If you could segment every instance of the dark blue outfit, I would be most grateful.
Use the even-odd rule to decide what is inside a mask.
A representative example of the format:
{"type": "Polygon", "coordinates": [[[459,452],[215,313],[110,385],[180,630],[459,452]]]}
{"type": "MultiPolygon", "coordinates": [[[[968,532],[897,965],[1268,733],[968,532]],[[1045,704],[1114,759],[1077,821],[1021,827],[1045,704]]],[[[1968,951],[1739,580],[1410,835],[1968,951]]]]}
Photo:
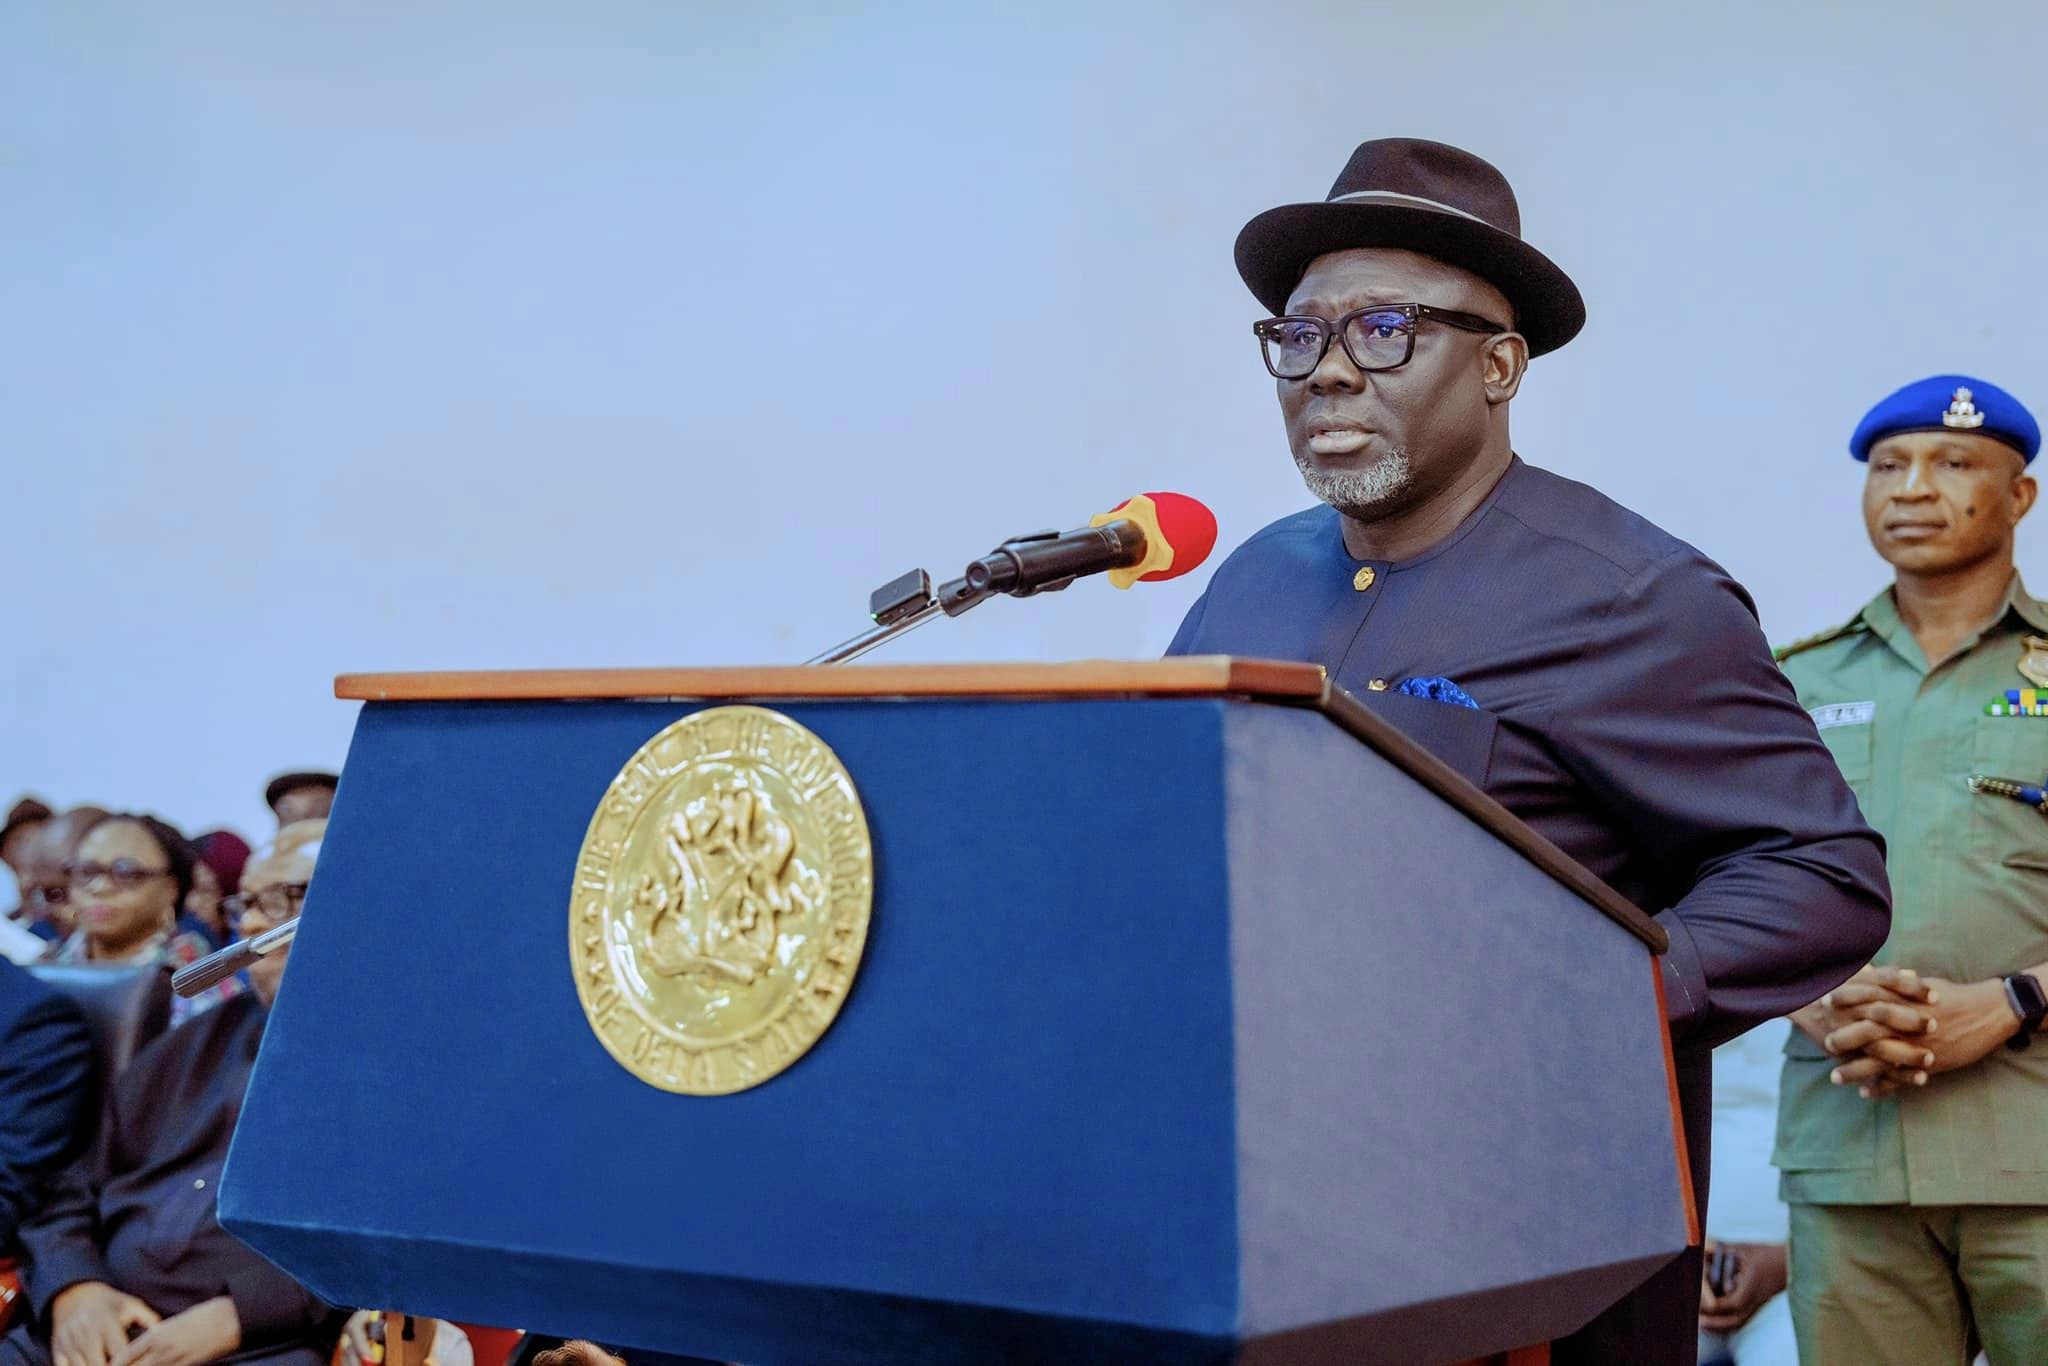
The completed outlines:
{"type": "Polygon", "coordinates": [[[94,1061],[92,1042],[84,1015],[74,1002],[13,963],[0,958],[0,1257],[12,1252],[19,1227],[41,1208],[48,1183],[89,1137],[94,1061]]]}
{"type": "Polygon", "coordinates": [[[224,946],[221,936],[206,927],[197,917],[181,913],[176,919],[176,932],[181,933],[188,933],[207,946],[208,952],[216,951],[224,946]]]}
{"type": "MultiPolygon", "coordinates": [[[[1268,525],[1226,559],[1174,638],[1170,654],[1223,653],[1317,662],[1342,686],[1657,918],[1671,936],[1663,973],[1696,1193],[1703,1210],[1707,1189],[1711,1046],[1815,1000],[1865,963],[1886,939],[1890,916],[1884,852],[1766,644],[1747,593],[1707,557],[1596,491],[1516,460],[1481,507],[1440,544],[1408,562],[1359,561],[1344,548],[1339,514],[1321,506],[1268,525]]],[[[1692,1362],[1700,1276],[1698,1250],[1675,1261],[1557,1350],[1557,1361],[1692,1362]]],[[[1504,992],[1513,993],[1512,964],[1502,964],[1504,992]]]]}
{"type": "Polygon", "coordinates": [[[216,1192],[268,1013],[254,994],[241,995],[178,1026],[140,1051],[113,1085],[95,1141],[57,1180],[41,1212],[20,1231],[26,1258],[25,1288],[36,1315],[0,1340],[0,1366],[49,1366],[50,1310],[60,1292],[80,1282],[101,1281],[137,1297],[166,1318],[220,1295],[231,1298],[241,1325],[242,1346],[228,1361],[284,1366],[325,1366],[340,1330],[340,1314],[225,1231],[216,1218],[216,1192]]]}

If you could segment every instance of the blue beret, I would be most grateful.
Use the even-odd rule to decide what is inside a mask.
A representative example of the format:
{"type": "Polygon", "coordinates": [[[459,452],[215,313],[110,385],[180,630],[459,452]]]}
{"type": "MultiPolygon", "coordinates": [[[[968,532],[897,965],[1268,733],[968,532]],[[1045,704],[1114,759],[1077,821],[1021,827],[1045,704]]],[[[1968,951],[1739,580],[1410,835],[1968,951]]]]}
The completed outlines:
{"type": "Polygon", "coordinates": [[[2041,436],[2038,422],[2016,398],[1995,385],[1963,375],[1941,375],[1908,384],[1883,399],[1863,417],[1850,441],[1850,451],[1858,461],[1868,461],[1871,446],[1884,438],[1901,433],[1931,431],[1961,431],[1994,438],[2014,448],[2030,463],[2040,447],[2041,436]]]}

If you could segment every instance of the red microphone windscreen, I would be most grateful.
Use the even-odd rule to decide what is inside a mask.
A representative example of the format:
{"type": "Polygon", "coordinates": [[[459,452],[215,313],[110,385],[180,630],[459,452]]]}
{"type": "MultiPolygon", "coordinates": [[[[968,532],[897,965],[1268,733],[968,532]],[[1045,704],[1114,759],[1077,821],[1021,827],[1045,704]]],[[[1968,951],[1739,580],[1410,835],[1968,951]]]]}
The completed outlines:
{"type": "Polygon", "coordinates": [[[1169,566],[1140,575],[1143,581],[1156,581],[1174,578],[1193,570],[1206,560],[1214,547],[1219,532],[1215,516],[1203,503],[1189,496],[1172,492],[1150,492],[1144,495],[1153,503],[1161,536],[1172,548],[1172,561],[1169,566]]]}
{"type": "Polygon", "coordinates": [[[1217,535],[1217,523],[1208,508],[1193,498],[1170,492],[1153,492],[1134,496],[1115,508],[1090,519],[1093,527],[1117,520],[1131,521],[1143,530],[1148,551],[1139,563],[1109,571],[1108,578],[1113,586],[1125,590],[1136,582],[1171,579],[1191,571],[1205,560],[1213,548],[1217,535]]]}

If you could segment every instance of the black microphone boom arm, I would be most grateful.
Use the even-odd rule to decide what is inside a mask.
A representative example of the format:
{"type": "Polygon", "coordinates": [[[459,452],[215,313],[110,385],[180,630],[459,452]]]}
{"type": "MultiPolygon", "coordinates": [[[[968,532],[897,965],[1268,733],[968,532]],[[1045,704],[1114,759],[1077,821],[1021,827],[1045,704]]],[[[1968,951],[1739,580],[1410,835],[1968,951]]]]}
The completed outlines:
{"type": "Polygon", "coordinates": [[[959,616],[998,593],[1021,597],[1065,589],[1075,578],[1141,563],[1149,547],[1143,529],[1127,518],[1063,533],[1042,531],[1011,538],[968,566],[963,576],[931,589],[927,573],[914,569],[876,590],[869,604],[874,627],[803,662],[812,666],[847,662],[940,615],[959,616]]]}

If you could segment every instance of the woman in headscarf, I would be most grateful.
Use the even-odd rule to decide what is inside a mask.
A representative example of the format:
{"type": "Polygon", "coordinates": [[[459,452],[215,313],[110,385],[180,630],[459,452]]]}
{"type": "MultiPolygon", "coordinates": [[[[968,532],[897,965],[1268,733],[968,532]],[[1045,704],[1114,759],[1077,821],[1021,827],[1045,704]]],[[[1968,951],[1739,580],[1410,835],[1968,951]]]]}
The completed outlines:
{"type": "Polygon", "coordinates": [[[198,836],[191,841],[194,857],[192,886],[182,903],[177,927],[200,935],[216,950],[231,938],[221,908],[223,899],[238,893],[242,874],[251,852],[249,844],[233,832],[221,828],[198,836]]]}

